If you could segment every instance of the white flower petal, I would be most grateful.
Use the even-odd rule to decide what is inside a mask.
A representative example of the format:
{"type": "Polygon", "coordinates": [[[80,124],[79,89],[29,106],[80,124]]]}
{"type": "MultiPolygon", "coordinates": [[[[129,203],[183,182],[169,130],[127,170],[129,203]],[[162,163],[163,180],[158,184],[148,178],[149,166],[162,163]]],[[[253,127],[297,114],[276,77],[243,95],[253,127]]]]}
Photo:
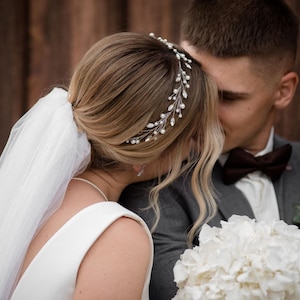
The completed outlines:
{"type": "Polygon", "coordinates": [[[199,235],[200,246],[195,247],[184,252],[174,268],[175,281],[179,289],[175,299],[228,299],[232,300],[257,299],[289,299],[293,300],[300,299],[300,231],[297,227],[287,224],[282,221],[264,222],[257,222],[245,216],[238,216],[234,215],[226,222],[221,220],[221,229],[204,224],[199,235]]]}

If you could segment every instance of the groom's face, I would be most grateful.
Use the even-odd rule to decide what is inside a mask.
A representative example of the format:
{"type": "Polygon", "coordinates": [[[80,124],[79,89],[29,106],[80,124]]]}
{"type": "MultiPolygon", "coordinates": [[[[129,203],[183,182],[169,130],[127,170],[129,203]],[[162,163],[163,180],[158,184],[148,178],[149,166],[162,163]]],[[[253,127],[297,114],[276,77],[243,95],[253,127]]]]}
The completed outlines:
{"type": "Polygon", "coordinates": [[[258,72],[255,72],[254,65],[248,57],[228,58],[219,58],[203,52],[194,51],[196,49],[185,42],[181,44],[190,54],[193,58],[201,63],[203,70],[214,78],[217,84],[220,93],[219,110],[219,118],[224,130],[225,136],[224,153],[236,147],[240,147],[248,150],[254,154],[265,148],[269,137],[270,131],[274,121],[274,107],[276,87],[275,83],[271,80],[266,80],[263,76],[259,76],[258,72]]]}

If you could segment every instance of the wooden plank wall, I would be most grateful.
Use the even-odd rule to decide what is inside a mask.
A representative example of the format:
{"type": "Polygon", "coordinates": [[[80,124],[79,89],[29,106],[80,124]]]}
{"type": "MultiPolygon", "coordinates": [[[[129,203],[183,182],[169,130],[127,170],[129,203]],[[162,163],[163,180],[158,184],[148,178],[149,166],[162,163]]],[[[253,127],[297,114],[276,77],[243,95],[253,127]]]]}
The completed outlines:
{"type": "MultiPolygon", "coordinates": [[[[0,154],[7,139],[12,124],[45,93],[55,85],[68,84],[73,67],[92,44],[106,35],[120,31],[154,32],[171,40],[177,42],[181,15],[188,1],[175,0],[54,0],[0,0],[0,39],[1,43],[0,72],[0,154]]],[[[300,101],[299,88],[292,104],[283,112],[279,115],[276,125],[276,131],[287,138],[300,141],[300,101]]],[[[296,13],[300,17],[300,0],[287,0],[296,13]]],[[[300,56],[297,61],[296,71],[300,74],[300,56]]]]}

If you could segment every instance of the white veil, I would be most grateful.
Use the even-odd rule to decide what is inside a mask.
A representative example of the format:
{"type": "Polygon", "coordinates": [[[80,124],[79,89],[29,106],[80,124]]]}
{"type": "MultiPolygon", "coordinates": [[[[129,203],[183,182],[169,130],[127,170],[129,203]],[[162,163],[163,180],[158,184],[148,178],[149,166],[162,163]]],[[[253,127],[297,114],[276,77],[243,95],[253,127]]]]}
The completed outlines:
{"type": "Polygon", "coordinates": [[[85,169],[90,159],[90,145],[84,133],[79,133],[73,119],[72,108],[68,100],[68,93],[62,89],[56,88],[43,98],[16,123],[12,130],[6,146],[0,158],[0,268],[1,272],[0,281],[0,299],[5,300],[9,298],[13,289],[28,246],[34,235],[41,225],[60,205],[68,184],[72,177],[85,169]]]}

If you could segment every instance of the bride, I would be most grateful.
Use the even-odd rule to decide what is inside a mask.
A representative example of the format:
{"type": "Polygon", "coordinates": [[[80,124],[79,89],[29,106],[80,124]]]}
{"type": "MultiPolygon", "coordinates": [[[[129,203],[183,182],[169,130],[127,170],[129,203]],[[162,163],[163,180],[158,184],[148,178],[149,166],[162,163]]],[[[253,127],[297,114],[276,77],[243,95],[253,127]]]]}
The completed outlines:
{"type": "Polygon", "coordinates": [[[134,33],[119,33],[102,39],[89,50],[76,68],[67,91],[56,87],[43,98],[16,123],[0,159],[0,243],[1,247],[0,266],[2,275],[0,281],[0,299],[52,299],[148,299],[148,286],[151,272],[153,252],[151,235],[143,220],[117,203],[122,190],[131,183],[158,177],[158,184],[153,187],[149,203],[155,207],[159,218],[158,192],[177,177],[184,168],[197,164],[193,178],[194,193],[199,202],[212,201],[209,186],[211,169],[221,150],[222,136],[216,115],[218,98],[215,85],[194,61],[182,50],[163,39],[134,33]]]}

